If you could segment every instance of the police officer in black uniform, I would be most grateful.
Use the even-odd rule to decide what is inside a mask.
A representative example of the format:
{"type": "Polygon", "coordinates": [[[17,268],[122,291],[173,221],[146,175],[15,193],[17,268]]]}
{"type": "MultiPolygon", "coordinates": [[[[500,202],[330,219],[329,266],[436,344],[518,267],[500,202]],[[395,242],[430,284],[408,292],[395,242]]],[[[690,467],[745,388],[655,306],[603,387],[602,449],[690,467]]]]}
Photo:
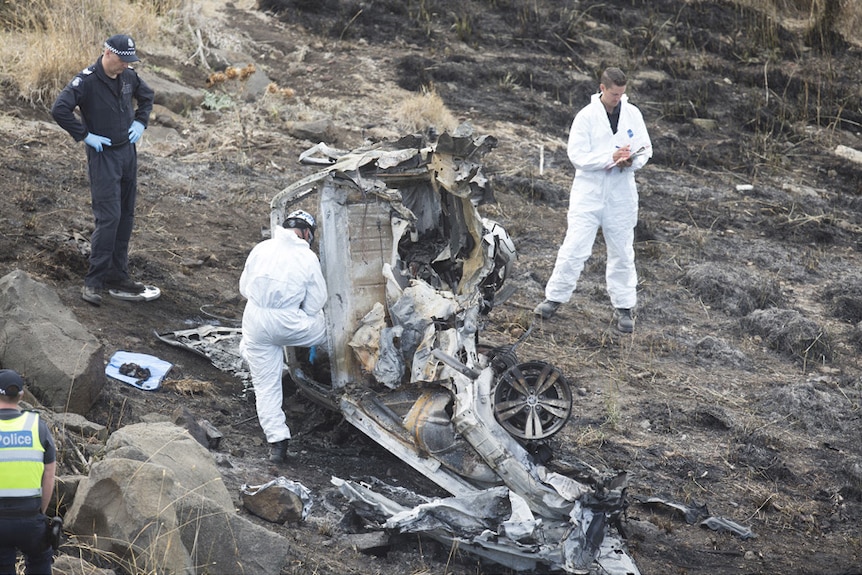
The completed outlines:
{"type": "Polygon", "coordinates": [[[89,271],[85,277],[82,295],[84,301],[100,306],[104,287],[138,295],[146,290],[144,285],[131,279],[128,270],[128,249],[132,231],[136,198],[137,164],[136,144],[147,125],[153,105],[154,92],[129,64],[138,61],[135,44],[130,36],[119,34],[106,39],[103,53],[94,64],[77,74],[63,90],[53,105],[52,114],[56,122],[77,141],[85,141],[86,147],[95,229],[92,235],[89,271]],[[74,115],[75,108],[80,109],[81,121],[74,115]]]}
{"type": "Polygon", "coordinates": [[[0,575],[14,574],[17,551],[21,551],[25,557],[25,574],[30,575],[51,575],[54,552],[49,541],[47,510],[55,484],[56,450],[54,440],[45,422],[40,419],[38,413],[32,411],[22,412],[18,405],[23,393],[24,384],[20,374],[10,369],[0,369],[0,575]]]}

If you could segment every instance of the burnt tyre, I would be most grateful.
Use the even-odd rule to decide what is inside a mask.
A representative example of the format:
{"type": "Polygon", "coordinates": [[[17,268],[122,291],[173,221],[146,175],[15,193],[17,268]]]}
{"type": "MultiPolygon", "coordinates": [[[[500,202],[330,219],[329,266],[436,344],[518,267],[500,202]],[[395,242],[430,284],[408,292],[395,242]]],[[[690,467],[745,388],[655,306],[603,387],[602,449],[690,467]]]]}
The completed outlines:
{"type": "Polygon", "coordinates": [[[560,371],[548,362],[533,361],[512,366],[501,375],[494,390],[494,414],[497,421],[506,431],[515,437],[526,440],[541,440],[552,436],[562,428],[571,416],[572,410],[572,396],[569,383],[560,371]]]}

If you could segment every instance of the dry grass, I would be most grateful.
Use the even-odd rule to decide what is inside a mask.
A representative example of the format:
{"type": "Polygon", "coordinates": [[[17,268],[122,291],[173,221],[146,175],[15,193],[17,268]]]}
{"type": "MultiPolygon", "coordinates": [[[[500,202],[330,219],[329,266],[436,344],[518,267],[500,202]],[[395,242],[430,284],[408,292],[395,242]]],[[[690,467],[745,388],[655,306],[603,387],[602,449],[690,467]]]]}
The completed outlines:
{"type": "Polygon", "coordinates": [[[857,46],[862,46],[862,3],[855,0],[845,0],[842,4],[841,15],[837,24],[838,31],[851,43],[857,46]]]}
{"type": "Polygon", "coordinates": [[[195,395],[214,395],[213,386],[212,382],[198,380],[196,379],[187,378],[178,380],[166,380],[163,387],[174,391],[182,395],[192,396],[195,395]]]}
{"type": "MultiPolygon", "coordinates": [[[[825,13],[828,0],[766,0],[736,0],[739,4],[763,11],[772,16],[777,16],[783,19],[796,20],[801,22],[807,27],[813,26],[825,13]]],[[[862,4],[856,0],[840,0],[837,17],[834,24],[835,30],[848,42],[857,46],[862,46],[862,4]]]]}
{"type": "Polygon", "coordinates": [[[0,79],[17,88],[18,97],[34,103],[50,103],[56,95],[75,73],[92,63],[100,54],[104,40],[115,33],[130,33],[142,47],[157,37],[162,22],[166,15],[181,12],[188,0],[149,0],[127,3],[120,10],[114,0],[33,0],[29,2],[5,3],[0,12],[0,22],[5,28],[0,40],[0,79]]]}
{"type": "Polygon", "coordinates": [[[399,127],[410,132],[425,132],[429,127],[441,132],[454,130],[458,123],[455,117],[446,107],[439,95],[431,89],[416,95],[412,95],[404,99],[394,112],[399,127]]]}

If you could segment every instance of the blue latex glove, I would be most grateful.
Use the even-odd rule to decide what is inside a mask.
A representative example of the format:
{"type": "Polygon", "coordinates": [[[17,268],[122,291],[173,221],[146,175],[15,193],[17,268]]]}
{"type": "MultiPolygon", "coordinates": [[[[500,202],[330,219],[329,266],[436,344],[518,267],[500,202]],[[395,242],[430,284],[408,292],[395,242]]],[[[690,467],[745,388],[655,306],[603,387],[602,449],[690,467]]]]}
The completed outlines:
{"type": "Polygon", "coordinates": [[[103,150],[103,146],[110,146],[113,144],[109,138],[90,133],[89,132],[84,139],[84,143],[95,149],[95,151],[100,152],[103,150]]]}
{"type": "Polygon", "coordinates": [[[133,144],[140,140],[145,128],[141,122],[135,120],[131,125],[128,132],[129,140],[130,143],[133,144]]]}
{"type": "Polygon", "coordinates": [[[316,346],[313,346],[309,348],[309,363],[313,364],[315,363],[316,355],[316,346]]]}

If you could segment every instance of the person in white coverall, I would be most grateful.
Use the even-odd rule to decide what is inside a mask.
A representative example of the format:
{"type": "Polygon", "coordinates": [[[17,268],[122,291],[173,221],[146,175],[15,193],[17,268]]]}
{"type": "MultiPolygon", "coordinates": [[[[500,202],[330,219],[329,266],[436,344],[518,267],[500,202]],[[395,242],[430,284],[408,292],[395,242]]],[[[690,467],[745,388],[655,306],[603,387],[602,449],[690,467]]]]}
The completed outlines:
{"type": "Polygon", "coordinates": [[[634,326],[632,311],[637,301],[637,278],[633,244],[638,215],[638,195],[635,180],[635,171],[643,167],[652,155],[652,146],[641,112],[627,100],[625,93],[627,78],[619,68],[608,68],[602,74],[599,93],[593,95],[589,104],[576,114],[570,131],[567,152],[576,172],[571,189],[567,220],[567,233],[559,250],[553,271],[545,289],[545,300],[535,308],[534,313],[545,319],[552,317],[560,305],[570,300],[586,261],[590,257],[597,232],[601,226],[607,250],[606,278],[608,295],[614,308],[619,332],[632,333],[634,326]]]}
{"type": "Polygon", "coordinates": [[[284,368],[284,346],[309,347],[323,345],[327,337],[323,309],[327,298],[327,292],[318,257],[310,248],[317,227],[312,215],[300,210],[289,214],[282,226],[273,228],[273,237],[254,246],[247,259],[239,283],[240,292],[247,299],[242,318],[242,337],[240,343],[240,354],[248,363],[255,395],[258,418],[271,449],[269,459],[275,463],[285,460],[288,441],[291,435],[282,406],[283,400],[282,375],[284,368]]]}

